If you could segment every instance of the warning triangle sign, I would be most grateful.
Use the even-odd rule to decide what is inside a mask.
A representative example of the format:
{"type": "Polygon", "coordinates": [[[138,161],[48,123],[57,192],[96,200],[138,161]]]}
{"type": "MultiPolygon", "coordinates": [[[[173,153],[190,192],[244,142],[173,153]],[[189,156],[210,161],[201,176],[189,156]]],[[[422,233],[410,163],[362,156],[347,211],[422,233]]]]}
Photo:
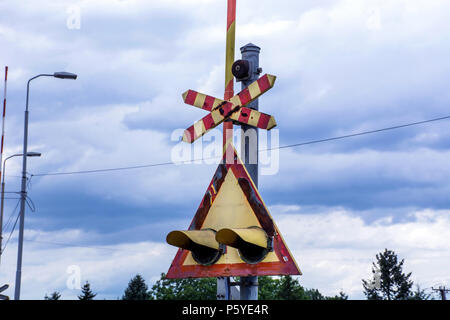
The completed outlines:
{"type": "Polygon", "coordinates": [[[270,242],[270,247],[261,261],[253,262],[245,258],[240,250],[233,246],[223,246],[220,256],[212,263],[208,265],[200,264],[191,251],[180,248],[177,253],[167,273],[167,278],[247,276],[280,275],[300,275],[301,272],[280,233],[251,178],[233,146],[229,143],[221,163],[218,167],[211,181],[200,205],[192,221],[188,231],[203,230],[213,230],[209,232],[239,230],[241,238],[252,237],[249,233],[253,230],[264,230],[270,242]]]}

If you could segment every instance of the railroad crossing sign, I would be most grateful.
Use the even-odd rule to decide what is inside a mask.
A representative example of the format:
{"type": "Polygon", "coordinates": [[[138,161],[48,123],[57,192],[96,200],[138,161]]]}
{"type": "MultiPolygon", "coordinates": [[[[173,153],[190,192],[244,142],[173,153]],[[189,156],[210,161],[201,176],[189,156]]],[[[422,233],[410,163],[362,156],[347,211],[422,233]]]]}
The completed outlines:
{"type": "Polygon", "coordinates": [[[277,76],[265,74],[236,95],[227,101],[220,99],[191,90],[184,92],[182,96],[185,103],[211,112],[209,114],[184,131],[183,137],[183,141],[191,143],[203,135],[211,129],[221,124],[224,120],[229,119],[263,129],[269,130],[276,126],[276,122],[273,116],[245,107],[245,106],[273,87],[277,76]]]}
{"type": "Polygon", "coordinates": [[[170,232],[167,236],[167,242],[180,248],[177,253],[167,273],[167,278],[210,277],[278,275],[300,275],[301,272],[292,256],[250,176],[230,141],[226,146],[222,162],[218,167],[188,230],[170,232]],[[233,161],[228,161],[227,154],[234,154],[233,161]]]}
{"type": "MultiPolygon", "coordinates": [[[[9,286],[10,285],[6,284],[1,287],[0,288],[0,292],[2,292],[9,288],[9,286]]],[[[0,300],[9,300],[9,297],[5,295],[0,294],[0,300]]]]}

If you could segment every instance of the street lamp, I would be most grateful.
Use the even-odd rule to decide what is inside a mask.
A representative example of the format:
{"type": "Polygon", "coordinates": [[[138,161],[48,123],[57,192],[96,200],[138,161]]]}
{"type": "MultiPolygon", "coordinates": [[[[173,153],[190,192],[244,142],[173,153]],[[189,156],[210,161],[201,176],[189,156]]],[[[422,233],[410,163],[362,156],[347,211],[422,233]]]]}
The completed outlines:
{"type": "MultiPolygon", "coordinates": [[[[11,158],[14,157],[19,156],[23,156],[23,154],[14,154],[4,159],[3,164],[2,171],[0,171],[4,174],[2,176],[1,189],[1,194],[0,215],[0,263],[1,261],[2,249],[3,229],[3,225],[4,205],[5,183],[5,175],[6,161],[11,158]]],[[[26,157],[40,157],[42,153],[36,152],[28,152],[26,157]]]]}
{"type": "Polygon", "coordinates": [[[72,73],[66,72],[55,72],[53,75],[54,77],[64,79],[71,79],[75,80],[77,79],[77,75],[72,73]]]}
{"type": "Polygon", "coordinates": [[[58,78],[63,79],[71,79],[75,80],[78,76],[76,74],[65,72],[56,72],[52,74],[40,74],[36,76],[29,79],[27,85],[26,107],[25,112],[24,127],[24,131],[23,152],[22,154],[23,162],[21,188],[20,215],[19,235],[18,244],[18,249],[17,268],[16,272],[15,293],[15,300],[19,300],[20,298],[21,275],[22,261],[23,241],[24,225],[25,207],[26,199],[26,179],[27,158],[27,154],[28,132],[28,113],[29,91],[29,86],[31,81],[37,78],[42,76],[46,76],[58,78]]]}

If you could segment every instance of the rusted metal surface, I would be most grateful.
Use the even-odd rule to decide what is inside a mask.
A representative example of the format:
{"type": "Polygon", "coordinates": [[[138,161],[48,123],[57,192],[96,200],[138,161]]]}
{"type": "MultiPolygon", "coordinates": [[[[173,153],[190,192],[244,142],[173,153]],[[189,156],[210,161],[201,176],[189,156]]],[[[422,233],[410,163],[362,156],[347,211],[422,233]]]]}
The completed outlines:
{"type": "Polygon", "coordinates": [[[272,237],[274,234],[274,224],[271,217],[266,208],[262,202],[257,195],[254,188],[253,188],[251,183],[248,179],[244,178],[238,178],[238,182],[245,194],[250,205],[257,216],[260,223],[265,231],[267,232],[268,236],[272,237]]]}
{"type": "Polygon", "coordinates": [[[199,230],[203,223],[218,192],[225,178],[227,172],[227,168],[224,164],[220,164],[217,169],[208,188],[196,213],[189,227],[189,230],[199,230]]]}

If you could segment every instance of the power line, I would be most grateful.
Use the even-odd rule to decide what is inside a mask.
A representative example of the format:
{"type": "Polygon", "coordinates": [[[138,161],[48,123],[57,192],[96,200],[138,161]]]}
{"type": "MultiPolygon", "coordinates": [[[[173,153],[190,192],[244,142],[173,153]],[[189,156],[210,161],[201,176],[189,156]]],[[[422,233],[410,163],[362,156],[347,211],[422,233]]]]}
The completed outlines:
{"type": "Polygon", "coordinates": [[[348,138],[365,135],[376,133],[408,127],[418,125],[449,119],[450,116],[443,117],[438,118],[421,121],[400,125],[373,130],[360,132],[353,134],[345,135],[329,138],[324,139],[314,140],[306,142],[282,146],[275,148],[263,150],[261,151],[267,151],[277,149],[290,148],[298,146],[308,145],[337,140],[348,138]]]}
{"type": "Polygon", "coordinates": [[[446,289],[445,286],[440,286],[440,287],[436,289],[432,287],[432,290],[435,291],[439,291],[439,292],[441,296],[441,300],[446,300],[446,293],[450,291],[450,289],[446,289]]]}
{"type": "Polygon", "coordinates": [[[126,251],[131,252],[142,253],[142,251],[126,249],[114,248],[107,247],[93,246],[82,245],[65,243],[46,241],[37,240],[31,239],[24,239],[24,241],[30,242],[34,242],[38,243],[55,245],[59,246],[68,247],[76,247],[83,248],[96,249],[114,251],[126,251]]]}
{"type": "Polygon", "coordinates": [[[15,207],[9,217],[3,229],[6,231],[15,213],[15,212],[17,209],[20,202],[21,201],[18,201],[15,207]]]}
{"type": "MultiPolygon", "coordinates": [[[[339,140],[387,131],[435,122],[450,119],[450,116],[445,116],[437,118],[394,126],[374,130],[364,131],[352,134],[345,135],[309,141],[265,149],[259,150],[259,152],[291,148],[295,147],[339,140]]],[[[77,174],[83,174],[107,172],[128,170],[145,168],[170,165],[184,164],[213,159],[219,159],[223,157],[212,157],[208,158],[205,158],[189,160],[177,162],[166,162],[142,165],[99,169],[77,171],[65,172],[56,172],[32,174],[31,178],[34,176],[38,177],[47,176],[72,175],[77,174]]]]}
{"type": "MultiPolygon", "coordinates": [[[[1,254],[3,254],[14,231],[17,223],[20,216],[20,210],[19,212],[7,240],[2,250],[0,247],[1,251],[1,254]]],[[[20,204],[20,201],[18,201],[9,218],[4,228],[5,232],[8,227],[13,216],[17,209],[19,204],[20,204]]],[[[26,196],[26,202],[30,208],[31,212],[35,212],[35,207],[33,202],[30,197],[26,196]]],[[[20,200],[22,198],[9,198],[12,199],[18,199],[20,200]]]]}
{"type": "MultiPolygon", "coordinates": [[[[12,234],[15,229],[17,223],[20,216],[20,210],[19,212],[16,219],[14,224],[9,235],[7,240],[2,250],[1,249],[2,256],[8,244],[10,239],[11,239],[12,234]]],[[[16,207],[17,209],[17,204],[16,207]]],[[[14,211],[16,210],[15,208],[14,211]]]]}
{"type": "MultiPolygon", "coordinates": [[[[133,166],[126,167],[110,168],[103,169],[85,170],[81,171],[63,172],[50,173],[36,174],[32,174],[32,176],[45,176],[64,175],[81,174],[94,173],[105,172],[116,171],[127,170],[144,168],[160,166],[177,164],[173,162],[165,162],[163,163],[149,164],[145,165],[133,166]]],[[[195,160],[189,160],[185,162],[190,162],[195,161],[195,160]]],[[[198,159],[200,160],[196,160],[197,161],[202,160],[204,159],[198,159]]]]}

